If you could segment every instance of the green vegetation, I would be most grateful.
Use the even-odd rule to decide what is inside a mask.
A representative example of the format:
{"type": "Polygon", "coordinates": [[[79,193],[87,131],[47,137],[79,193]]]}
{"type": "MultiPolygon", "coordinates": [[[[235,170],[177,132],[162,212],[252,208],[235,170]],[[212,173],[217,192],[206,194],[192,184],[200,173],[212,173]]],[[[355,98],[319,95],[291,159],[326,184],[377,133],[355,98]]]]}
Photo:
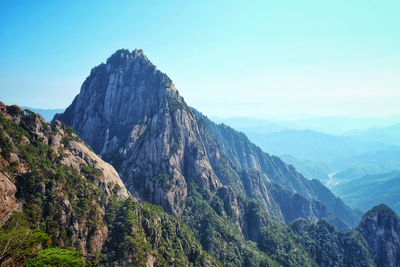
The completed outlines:
{"type": "Polygon", "coordinates": [[[188,108],[185,102],[183,101],[181,101],[175,98],[169,97],[168,99],[168,103],[169,111],[171,114],[175,112],[175,111],[179,109],[180,110],[186,109],[188,108]]]}
{"type": "MultiPolygon", "coordinates": [[[[119,266],[123,265],[144,266],[150,261],[156,266],[222,266],[221,262],[226,266],[314,266],[318,265],[333,266],[371,266],[373,262],[366,242],[357,229],[349,232],[338,232],[328,222],[320,221],[316,225],[301,219],[288,226],[273,221],[258,201],[241,195],[239,189],[222,187],[215,192],[196,186],[195,179],[189,179],[187,199],[181,220],[164,212],[160,207],[146,203],[140,203],[133,198],[120,199],[115,195],[109,195],[97,184],[103,173],[93,165],[83,164],[77,169],[60,164],[67,147],[54,149],[47,145],[46,139],[56,132],[58,127],[44,127],[44,137],[39,137],[31,131],[36,126],[30,123],[35,119],[28,111],[21,118],[23,128],[1,114],[0,121],[1,162],[8,163],[11,153],[15,153],[17,162],[6,164],[2,171],[7,172],[17,187],[17,197],[23,204],[22,213],[15,213],[0,229],[0,265],[49,266],[91,266],[104,265],[119,266]],[[21,167],[28,171],[21,172],[21,167]]],[[[228,158],[224,156],[215,169],[222,181],[231,184],[240,178],[228,158]]],[[[173,178],[165,171],[160,171],[152,180],[166,190],[171,189],[173,178]]],[[[117,185],[108,184],[109,189],[116,194],[121,188],[117,185]]],[[[71,129],[65,128],[66,135],[79,141],[71,129]]],[[[248,170],[250,176],[258,175],[254,171],[248,170]]],[[[383,207],[376,207],[377,211],[387,210],[383,207]]]]}
{"type": "Polygon", "coordinates": [[[93,166],[91,166],[84,164],[81,167],[81,173],[87,177],[89,176],[95,178],[93,177],[98,177],[102,175],[103,174],[101,169],[96,168],[93,166]]]}
{"type": "Polygon", "coordinates": [[[298,234],[296,240],[315,260],[320,266],[373,266],[373,260],[369,252],[367,244],[359,232],[354,230],[347,232],[340,232],[335,230],[334,227],[324,220],[320,220],[317,224],[312,224],[309,222],[301,219],[294,222],[290,227],[298,234]]]}
{"type": "Polygon", "coordinates": [[[142,205],[130,198],[113,206],[114,212],[108,214],[107,219],[110,226],[110,233],[109,238],[106,244],[107,251],[113,251],[106,255],[105,261],[118,265],[122,265],[128,263],[132,263],[136,266],[145,266],[149,256],[154,257],[155,261],[155,266],[203,266],[206,261],[213,262],[215,266],[220,264],[209,254],[203,251],[200,244],[194,237],[190,229],[176,218],[163,212],[162,208],[148,203],[142,205]]]}
{"type": "Polygon", "coordinates": [[[5,135],[3,131],[0,131],[0,140],[1,154],[5,159],[9,159],[10,158],[10,154],[12,151],[12,145],[9,138],[6,136],[5,135]]]}
{"type": "MultiPolygon", "coordinates": [[[[12,177],[17,188],[17,198],[23,201],[23,212],[12,216],[0,229],[0,263],[21,264],[28,266],[66,266],[117,265],[132,264],[136,266],[146,266],[146,261],[153,260],[156,266],[204,266],[208,264],[215,266],[221,265],[213,256],[205,252],[188,227],[182,222],[172,216],[165,213],[160,207],[149,204],[141,204],[132,198],[120,200],[115,196],[107,195],[95,182],[95,178],[101,179],[102,171],[94,166],[82,164],[78,170],[60,164],[66,147],[55,150],[46,144],[44,137],[39,137],[0,114],[0,138],[2,149],[0,160],[7,161],[10,153],[16,153],[20,165],[12,164],[3,169],[12,177]],[[21,166],[29,170],[28,172],[18,172],[21,166]],[[105,242],[102,247],[96,246],[100,242],[105,242]],[[101,241],[104,236],[108,236],[107,240],[101,241]],[[8,151],[2,147],[8,147],[8,151]]],[[[161,173],[154,178],[163,186],[168,186],[169,176],[165,173],[161,173]]],[[[79,140],[69,128],[63,125],[64,130],[69,140],[79,140]]],[[[15,112],[24,121],[34,120],[31,113],[23,115],[15,108],[15,112]]],[[[45,138],[55,133],[57,127],[46,127],[45,138]]],[[[115,193],[121,189],[118,185],[108,185],[115,193]]],[[[27,128],[36,126],[25,124],[27,128]]]]}
{"type": "Polygon", "coordinates": [[[12,261],[7,264],[20,264],[24,262],[35,255],[33,254],[43,246],[49,244],[50,238],[47,234],[38,229],[33,229],[29,227],[29,225],[22,214],[15,213],[1,229],[0,227],[0,265],[6,264],[6,260],[12,259],[12,261]]]}
{"type": "Polygon", "coordinates": [[[159,172],[150,179],[157,184],[166,192],[171,189],[172,185],[173,187],[173,181],[174,183],[172,176],[165,170],[159,172]]]}
{"type": "Polygon", "coordinates": [[[26,266],[30,267],[51,266],[56,266],[75,267],[84,266],[85,264],[84,259],[83,261],[82,253],[65,249],[55,248],[49,248],[38,252],[34,257],[30,259],[26,262],[26,266]]]}
{"type": "Polygon", "coordinates": [[[189,192],[183,219],[194,231],[196,237],[198,238],[205,249],[214,253],[223,262],[225,266],[242,266],[246,265],[255,266],[278,266],[277,261],[283,265],[298,266],[303,266],[312,265],[312,260],[307,257],[306,253],[302,252],[298,254],[291,253],[291,247],[295,248],[294,240],[288,235],[286,227],[272,221],[268,216],[255,201],[245,202],[244,198],[238,198],[240,206],[244,216],[238,219],[242,230],[241,234],[235,224],[235,219],[234,214],[229,203],[224,203],[221,198],[217,200],[219,209],[223,209],[223,212],[213,209],[209,203],[215,203],[216,194],[211,200],[209,192],[203,191],[192,184],[189,192]],[[289,241],[276,239],[266,230],[270,229],[278,234],[290,239],[289,241]],[[245,243],[241,235],[244,234],[254,241],[245,243]],[[264,221],[260,221],[260,215],[264,216],[264,221]],[[265,224],[266,220],[270,225],[265,224]],[[277,243],[272,244],[271,240],[277,243]],[[289,257],[293,257],[291,262],[289,257]]]}

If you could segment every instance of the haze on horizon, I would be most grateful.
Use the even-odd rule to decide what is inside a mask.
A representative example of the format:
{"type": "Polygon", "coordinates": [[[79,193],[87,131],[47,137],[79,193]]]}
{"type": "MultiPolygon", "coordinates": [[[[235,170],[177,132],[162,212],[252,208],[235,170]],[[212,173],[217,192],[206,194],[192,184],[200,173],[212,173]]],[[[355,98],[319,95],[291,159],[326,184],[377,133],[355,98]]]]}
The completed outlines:
{"type": "Polygon", "coordinates": [[[384,117],[400,114],[400,20],[398,16],[400,1],[360,1],[281,1],[277,2],[257,1],[244,5],[239,1],[209,1],[193,2],[180,1],[148,2],[122,1],[117,5],[98,1],[71,2],[67,5],[50,1],[39,4],[27,2],[5,1],[0,2],[0,59],[0,75],[1,101],[39,108],[65,108],[70,104],[93,67],[103,62],[118,48],[141,48],[152,62],[172,79],[186,102],[210,117],[254,117],[259,118],[317,116],[384,117]]]}

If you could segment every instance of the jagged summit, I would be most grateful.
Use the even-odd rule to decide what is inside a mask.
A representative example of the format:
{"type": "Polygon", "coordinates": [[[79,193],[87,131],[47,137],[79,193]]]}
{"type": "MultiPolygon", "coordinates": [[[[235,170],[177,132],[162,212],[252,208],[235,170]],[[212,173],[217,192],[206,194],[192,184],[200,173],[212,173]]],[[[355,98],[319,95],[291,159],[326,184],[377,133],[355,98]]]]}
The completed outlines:
{"type": "MultiPolygon", "coordinates": [[[[368,251],[361,236],[343,236],[327,223],[319,221],[323,218],[343,230],[348,229],[348,225],[355,225],[359,217],[339,199],[321,184],[307,179],[277,157],[270,156],[252,143],[243,135],[228,127],[216,125],[194,110],[190,109],[167,76],[161,72],[139,51],[117,50],[106,63],[98,66],[83,83],[81,91],[64,113],[54,117],[73,127],[90,146],[117,170],[128,191],[134,196],[161,206],[167,211],[187,223],[206,250],[214,253],[217,258],[234,266],[244,266],[247,261],[249,245],[247,241],[253,241],[258,246],[251,248],[251,255],[258,249],[274,257],[282,266],[296,266],[298,262],[303,266],[314,266],[302,248],[296,245],[297,239],[289,228],[276,222],[289,223],[298,218],[305,218],[311,222],[298,234],[310,236],[314,240],[319,240],[318,236],[313,237],[313,223],[318,223],[317,230],[323,230],[334,239],[333,248],[344,242],[351,243],[350,248],[364,253],[345,254],[347,250],[335,250],[334,255],[326,254],[327,265],[323,265],[326,259],[318,259],[318,254],[309,255],[323,266],[332,266],[329,262],[335,262],[337,256],[343,257],[342,266],[371,266],[368,251]],[[365,264],[356,265],[362,259],[365,264]]],[[[315,244],[315,249],[304,244],[304,250],[316,251],[321,247],[325,251],[325,244],[315,244]]],[[[258,266],[269,266],[265,263],[258,266]]]]}
{"type": "Polygon", "coordinates": [[[151,64],[151,63],[148,59],[144,53],[142,49],[136,49],[131,52],[127,49],[119,49],[107,59],[106,63],[112,65],[116,67],[129,65],[132,61],[137,60],[147,61],[147,62],[151,64]]]}
{"type": "Polygon", "coordinates": [[[214,190],[219,184],[207,158],[194,115],[184,101],[167,75],[161,72],[147,59],[142,50],[135,50],[131,53],[125,49],[116,51],[108,60],[106,64],[99,65],[90,75],[83,84],[79,94],[63,114],[59,114],[54,117],[73,127],[89,145],[106,160],[113,164],[125,178],[124,180],[131,192],[137,192],[145,199],[161,205],[168,211],[174,213],[181,213],[186,198],[187,192],[186,180],[190,177],[201,185],[214,190]]]}
{"type": "Polygon", "coordinates": [[[369,245],[373,257],[378,266],[391,266],[395,267],[400,265],[400,222],[399,218],[394,211],[384,204],[375,207],[366,213],[363,217],[358,227],[359,230],[369,245]]]}
{"type": "MultiPolygon", "coordinates": [[[[174,214],[181,214],[185,207],[190,183],[208,190],[213,194],[224,186],[233,186],[235,190],[248,196],[258,198],[264,205],[266,210],[279,221],[290,221],[300,216],[315,220],[320,217],[329,217],[342,211],[344,204],[337,206],[336,198],[324,186],[314,185],[280,160],[263,152],[245,138],[236,134],[232,129],[217,129],[210,123],[202,124],[195,111],[189,108],[167,75],[158,70],[147,58],[141,49],[132,51],[120,49],[111,56],[106,63],[97,67],[82,85],[81,91],[64,113],[55,117],[76,129],[77,133],[99,154],[116,168],[130,191],[144,199],[163,206],[165,210],[174,214]],[[303,206],[293,216],[288,198],[294,203],[299,203],[303,206]],[[317,195],[325,189],[330,194],[323,194],[333,199],[328,201],[317,195]],[[241,171],[248,168],[256,169],[256,172],[241,171]],[[271,181],[285,186],[270,185],[271,181]]],[[[350,212],[343,211],[343,218],[350,212]]]]}
{"type": "MultiPolygon", "coordinates": [[[[390,218],[390,222],[391,220],[394,224],[398,218],[398,217],[394,211],[391,208],[384,204],[380,204],[380,205],[374,207],[366,213],[364,215],[362,221],[373,220],[381,218],[390,218]]],[[[391,224],[389,225],[386,226],[388,227],[392,227],[393,225],[391,224]]],[[[381,223],[383,223],[382,220],[381,223]]]]}

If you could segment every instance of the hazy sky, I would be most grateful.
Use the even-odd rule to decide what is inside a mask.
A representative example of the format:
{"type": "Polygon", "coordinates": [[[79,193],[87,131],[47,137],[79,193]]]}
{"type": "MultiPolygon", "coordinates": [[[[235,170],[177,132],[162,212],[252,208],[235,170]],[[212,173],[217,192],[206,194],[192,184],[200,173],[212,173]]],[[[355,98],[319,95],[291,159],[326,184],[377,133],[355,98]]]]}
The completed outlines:
{"type": "Polygon", "coordinates": [[[339,0],[331,1],[318,0],[312,1],[204,1],[39,1],[6,1],[0,1],[0,99],[7,103],[44,108],[64,108],[71,103],[91,68],[103,62],[118,48],[142,48],[150,60],[162,71],[169,75],[187,102],[209,116],[250,116],[263,118],[308,115],[384,116],[400,113],[400,1],[339,0]]]}

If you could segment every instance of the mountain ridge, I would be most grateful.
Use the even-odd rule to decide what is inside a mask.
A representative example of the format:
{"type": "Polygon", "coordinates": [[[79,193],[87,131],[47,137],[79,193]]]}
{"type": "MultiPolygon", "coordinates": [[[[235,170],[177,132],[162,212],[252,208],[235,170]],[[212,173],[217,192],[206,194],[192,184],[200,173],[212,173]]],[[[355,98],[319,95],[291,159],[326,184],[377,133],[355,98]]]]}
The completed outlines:
{"type": "MultiPolygon", "coordinates": [[[[171,80],[159,72],[138,49],[129,54],[124,50],[120,50],[106,63],[94,68],[82,87],[81,92],[64,114],[57,115],[53,124],[46,125],[52,129],[58,125],[65,128],[69,137],[59,145],[73,152],[80,137],[57,119],[65,121],[73,126],[86,142],[93,144],[93,150],[111,163],[118,172],[124,185],[133,197],[116,201],[119,190],[114,187],[107,192],[110,201],[92,199],[99,193],[96,178],[99,173],[93,165],[81,169],[82,176],[59,175],[68,182],[79,181],[75,186],[61,187],[59,194],[69,194],[72,203],[78,203],[84,220],[91,208],[107,204],[95,221],[108,228],[107,235],[100,244],[101,252],[85,254],[83,258],[89,265],[176,266],[214,266],[220,264],[219,260],[226,266],[326,266],[334,265],[353,266],[375,266],[383,263],[383,250],[374,248],[375,240],[383,247],[391,247],[395,256],[397,249],[396,240],[381,234],[381,227],[367,233],[362,229],[370,229],[371,220],[364,216],[358,228],[344,232],[334,229],[348,226],[332,214],[329,208],[316,198],[334,206],[340,202],[323,186],[307,179],[276,157],[269,156],[232,129],[217,126],[199,117],[184,101],[175,88],[171,80]],[[148,203],[140,203],[135,198],[161,205],[170,215],[166,214],[161,208],[148,203]]],[[[32,213],[32,210],[46,211],[51,194],[59,187],[51,187],[58,180],[51,171],[38,180],[22,180],[8,196],[24,201],[22,212],[32,223],[55,222],[47,212],[32,213]],[[35,193],[43,188],[43,181],[47,189],[44,195],[35,193]]],[[[31,156],[39,165],[30,165],[31,169],[41,171],[45,166],[56,169],[59,163],[38,158],[52,159],[51,153],[41,153],[42,146],[35,130],[30,129],[28,134],[35,141],[31,156]]],[[[2,156],[10,160],[10,153],[16,149],[7,142],[18,143],[23,138],[9,132],[9,114],[5,121],[1,116],[1,128],[2,156]]],[[[29,121],[19,120],[19,116],[34,116],[28,111],[23,112],[15,107],[16,117],[11,126],[22,130],[29,121]]],[[[52,235],[55,242],[74,236],[74,232],[66,232],[59,236],[52,226],[42,229],[52,235]]],[[[378,223],[384,217],[394,222],[399,219],[388,211],[373,216],[378,223]]],[[[82,246],[79,236],[73,243],[58,243],[60,247],[76,249],[82,246]]],[[[5,228],[0,227],[0,238],[10,235],[9,220],[5,228]]],[[[385,263],[396,265],[398,260],[391,256],[385,263]]],[[[392,227],[389,231],[395,238],[399,229],[392,227]]],[[[83,243],[93,242],[83,234],[83,243]]],[[[338,210],[347,213],[344,203],[338,210]]]]}
{"type": "MultiPolygon", "coordinates": [[[[187,193],[187,184],[194,181],[207,188],[212,192],[222,185],[215,173],[216,162],[221,163],[221,152],[215,144],[214,136],[210,137],[207,131],[212,128],[209,123],[204,130],[196,119],[196,112],[189,108],[177,91],[171,80],[151,63],[141,50],[130,51],[122,49],[113,54],[107,61],[94,68],[82,86],[81,92],[63,114],[56,115],[54,119],[59,119],[72,126],[106,161],[113,162],[130,191],[135,192],[143,199],[161,205],[168,211],[176,215],[182,214],[187,193]],[[140,187],[140,183],[144,183],[145,188],[140,187]]],[[[291,167],[286,165],[278,158],[265,154],[247,141],[255,152],[252,159],[230,157],[241,169],[254,168],[267,173],[276,181],[294,192],[298,192],[306,198],[316,197],[316,193],[310,194],[311,190],[318,191],[324,187],[316,182],[309,182],[291,167]],[[250,163],[258,158],[256,165],[250,163]],[[287,177],[291,177],[292,181],[288,182],[287,177]]],[[[337,214],[335,201],[330,201],[327,207],[337,214]]],[[[360,215],[353,214],[354,218],[350,219],[350,225],[355,226],[360,215]]],[[[263,194],[263,202],[273,205],[269,200],[270,196],[263,194]]],[[[270,206],[266,210],[276,210],[276,207],[270,206]]],[[[224,168],[228,168],[229,163],[224,163],[224,168]]],[[[345,215],[340,219],[347,219],[345,215]]]]}

